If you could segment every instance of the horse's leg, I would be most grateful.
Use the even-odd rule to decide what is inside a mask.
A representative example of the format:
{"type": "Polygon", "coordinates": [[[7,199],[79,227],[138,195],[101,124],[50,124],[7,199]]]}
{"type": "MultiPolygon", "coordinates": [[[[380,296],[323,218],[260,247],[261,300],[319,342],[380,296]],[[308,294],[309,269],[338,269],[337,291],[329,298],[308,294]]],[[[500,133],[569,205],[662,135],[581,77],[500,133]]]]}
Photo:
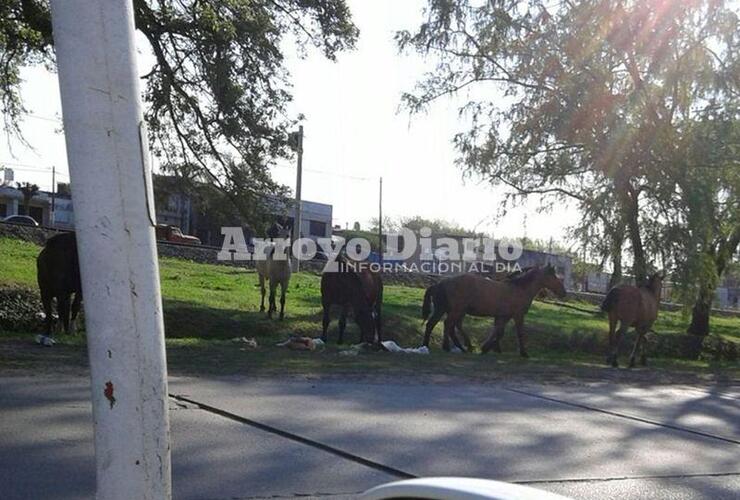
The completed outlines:
{"type": "Polygon", "coordinates": [[[284,319],[284,310],[286,299],[286,292],[287,284],[285,280],[283,280],[280,284],[281,295],[280,298],[280,310],[279,319],[282,320],[284,319]]]}
{"type": "Polygon", "coordinates": [[[465,342],[466,347],[468,352],[472,352],[472,346],[470,338],[463,328],[463,320],[461,317],[461,319],[456,326],[457,329],[461,334],[465,342]]]}
{"type": "Polygon", "coordinates": [[[382,322],[381,313],[382,305],[381,307],[382,301],[382,295],[376,303],[375,308],[375,324],[378,344],[382,342],[382,322]]]}
{"type": "Polygon", "coordinates": [[[622,338],[624,337],[628,329],[629,325],[624,321],[620,321],[620,325],[618,330],[616,332],[615,341],[612,350],[611,359],[611,363],[612,367],[618,367],[618,353],[622,338]]]}
{"type": "MultiPolygon", "coordinates": [[[[644,340],[645,330],[644,328],[636,328],[636,337],[632,352],[630,356],[629,367],[632,368],[636,366],[636,362],[635,361],[638,350],[642,345],[644,340]]],[[[644,357],[644,351],[643,354],[644,357]]]]}
{"type": "MultiPolygon", "coordinates": [[[[340,313],[339,324],[339,335],[337,343],[339,344],[343,344],[343,339],[347,321],[347,306],[342,304],[342,308],[340,313]]],[[[360,344],[365,340],[362,338],[362,332],[360,332],[360,344]]]]}
{"type": "MultiPolygon", "coordinates": [[[[455,327],[458,323],[462,321],[463,317],[462,316],[458,319],[453,318],[449,313],[444,323],[445,329],[444,333],[447,338],[452,341],[455,346],[462,351],[465,351],[465,349],[460,342],[455,332],[455,327]]],[[[448,340],[445,350],[449,350],[449,342],[448,340]]],[[[443,349],[445,346],[443,342],[443,349]]]]}
{"type": "Polygon", "coordinates": [[[273,279],[269,279],[269,297],[268,314],[268,318],[272,318],[273,313],[277,310],[276,303],[275,298],[276,300],[276,296],[277,282],[273,279]]]}
{"type": "Polygon", "coordinates": [[[69,335],[70,317],[70,294],[64,293],[60,296],[58,296],[57,301],[58,314],[59,314],[62,323],[63,329],[65,334],[69,335]]]}
{"type": "Polygon", "coordinates": [[[508,317],[497,317],[495,322],[498,322],[498,328],[495,336],[493,348],[495,352],[500,354],[502,351],[500,343],[504,335],[506,330],[506,326],[510,318],[508,317]]]}
{"type": "Polygon", "coordinates": [[[514,318],[519,348],[520,356],[524,358],[529,358],[526,348],[526,332],[524,328],[524,315],[522,315],[514,318]]]}
{"type": "Polygon", "coordinates": [[[327,343],[327,330],[330,323],[330,311],[331,305],[323,302],[323,313],[322,330],[322,334],[321,338],[323,342],[327,343]]]}
{"type": "Polygon", "coordinates": [[[488,337],[481,347],[482,353],[487,353],[492,347],[496,353],[501,353],[500,343],[499,342],[505,330],[505,326],[508,321],[508,318],[496,316],[494,321],[494,325],[488,337]]]}
{"type": "Polygon", "coordinates": [[[48,292],[42,291],[41,296],[42,303],[45,315],[45,334],[47,337],[52,335],[53,317],[52,306],[52,302],[53,298],[48,292]]]}
{"type": "Polygon", "coordinates": [[[76,320],[81,307],[82,296],[81,292],[77,291],[79,292],[75,292],[75,296],[71,306],[71,314],[70,329],[73,334],[76,333],[76,320]]]}
{"type": "Polygon", "coordinates": [[[646,345],[647,341],[645,336],[647,333],[647,331],[645,331],[642,336],[640,344],[640,365],[644,367],[645,366],[647,365],[646,352],[646,345]]]}
{"type": "Polygon", "coordinates": [[[450,338],[447,332],[446,322],[444,322],[443,325],[443,332],[442,347],[443,351],[449,352],[450,350],[450,338]]]}
{"type": "Polygon", "coordinates": [[[265,287],[265,279],[263,275],[259,274],[258,274],[260,290],[261,294],[261,299],[260,312],[264,312],[265,310],[265,296],[266,292],[265,287]]]}
{"type": "Polygon", "coordinates": [[[428,347],[429,345],[431,333],[445,312],[441,311],[435,310],[431,316],[427,321],[425,329],[423,345],[428,347]]]}
{"type": "Polygon", "coordinates": [[[607,365],[612,365],[617,359],[612,357],[612,352],[614,348],[615,336],[617,320],[616,317],[610,314],[609,317],[609,329],[608,342],[609,340],[608,351],[606,361],[607,365]]]}

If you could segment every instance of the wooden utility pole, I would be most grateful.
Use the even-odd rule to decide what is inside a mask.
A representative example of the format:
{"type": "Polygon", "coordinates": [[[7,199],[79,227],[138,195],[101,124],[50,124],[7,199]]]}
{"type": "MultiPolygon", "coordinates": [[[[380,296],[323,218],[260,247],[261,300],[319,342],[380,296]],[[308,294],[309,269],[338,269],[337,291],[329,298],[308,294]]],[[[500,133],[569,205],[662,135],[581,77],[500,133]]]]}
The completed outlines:
{"type": "MultiPolygon", "coordinates": [[[[303,125],[300,125],[298,131],[295,145],[297,149],[297,169],[296,192],[295,202],[296,201],[295,215],[293,237],[293,241],[301,238],[302,202],[302,197],[301,193],[302,187],[302,174],[303,152],[303,138],[304,132],[303,125]]],[[[296,272],[300,270],[300,261],[296,257],[294,267],[296,272]]]]}
{"type": "Polygon", "coordinates": [[[378,234],[379,240],[378,245],[379,257],[379,261],[382,266],[384,260],[383,257],[383,230],[382,232],[383,224],[382,197],[383,191],[383,180],[381,176],[379,179],[379,213],[378,234]]]}
{"type": "Polygon", "coordinates": [[[55,170],[55,166],[52,166],[52,178],[51,201],[51,216],[50,224],[53,228],[55,225],[55,197],[56,193],[55,170]]]}

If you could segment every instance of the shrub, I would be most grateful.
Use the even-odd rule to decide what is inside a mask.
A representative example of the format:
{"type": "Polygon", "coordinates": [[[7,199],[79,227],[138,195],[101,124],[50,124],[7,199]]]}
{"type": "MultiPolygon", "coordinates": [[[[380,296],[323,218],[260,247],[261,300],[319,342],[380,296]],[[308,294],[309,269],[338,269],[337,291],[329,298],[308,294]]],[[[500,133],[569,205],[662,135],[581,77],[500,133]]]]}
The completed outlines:
{"type": "Polygon", "coordinates": [[[37,291],[30,288],[18,286],[0,286],[0,331],[36,331],[41,329],[43,322],[43,308],[37,291]]]}

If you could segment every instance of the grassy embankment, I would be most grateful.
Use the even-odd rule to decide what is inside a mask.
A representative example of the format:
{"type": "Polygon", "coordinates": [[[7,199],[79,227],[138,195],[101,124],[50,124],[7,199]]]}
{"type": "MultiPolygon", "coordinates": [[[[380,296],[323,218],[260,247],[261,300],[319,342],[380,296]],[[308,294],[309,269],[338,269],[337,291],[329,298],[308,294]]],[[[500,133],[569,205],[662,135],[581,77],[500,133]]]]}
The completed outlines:
{"type": "MultiPolygon", "coordinates": [[[[201,264],[173,258],[161,258],[160,265],[166,332],[171,365],[193,368],[197,371],[229,373],[242,371],[246,368],[271,372],[308,372],[352,368],[353,372],[368,369],[445,372],[460,370],[476,372],[492,364],[525,364],[516,356],[515,337],[511,324],[504,343],[505,354],[500,356],[451,356],[440,353],[423,359],[396,356],[370,355],[357,357],[338,356],[333,344],[324,354],[284,352],[270,346],[292,334],[319,336],[321,329],[319,278],[315,274],[301,273],[293,276],[288,296],[285,321],[269,320],[259,310],[260,297],[255,273],[241,268],[201,264]],[[258,352],[247,352],[236,347],[229,339],[242,336],[255,337],[262,348],[258,352]]],[[[606,337],[606,320],[601,316],[535,301],[527,317],[531,358],[528,364],[598,366],[602,363],[606,337]]],[[[404,346],[415,346],[421,343],[423,327],[419,316],[423,289],[387,285],[384,298],[384,334],[404,346]]],[[[35,288],[35,260],[40,248],[29,242],[0,237],[0,286],[15,285],[35,288]]],[[[711,324],[712,332],[724,339],[740,342],[740,318],[714,317],[711,324]]],[[[662,312],[654,330],[662,334],[684,332],[687,319],[679,312],[662,312]]],[[[717,368],[736,370],[736,364],[656,359],[651,365],[696,369],[717,368]]],[[[466,318],[467,330],[477,342],[482,342],[491,322],[485,319],[466,318]]],[[[357,341],[358,331],[350,320],[346,337],[349,342],[357,341]]],[[[28,338],[28,333],[0,332],[0,339],[28,338]]],[[[84,343],[83,336],[62,339],[71,349],[84,343]]],[[[440,323],[435,332],[432,349],[438,352],[442,327],[440,323]]],[[[330,329],[330,340],[336,339],[336,321],[330,329]]],[[[14,362],[6,351],[4,363],[14,362]]],[[[13,355],[25,356],[14,348],[13,355]]],[[[586,308],[596,309],[593,305],[582,304],[586,308]]]]}

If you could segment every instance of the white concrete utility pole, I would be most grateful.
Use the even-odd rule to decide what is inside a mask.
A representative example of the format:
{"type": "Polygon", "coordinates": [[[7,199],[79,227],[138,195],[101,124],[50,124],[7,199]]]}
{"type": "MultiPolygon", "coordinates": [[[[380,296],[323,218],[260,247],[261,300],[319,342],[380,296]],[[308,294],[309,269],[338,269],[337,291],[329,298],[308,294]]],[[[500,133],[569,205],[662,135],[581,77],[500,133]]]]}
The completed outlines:
{"type": "Polygon", "coordinates": [[[134,39],[132,0],[51,0],[52,19],[62,102],[63,118],[74,203],[91,373],[97,480],[97,498],[102,500],[167,499],[171,497],[169,431],[164,331],[154,230],[155,218],[150,168],[142,115],[134,39]]]}

